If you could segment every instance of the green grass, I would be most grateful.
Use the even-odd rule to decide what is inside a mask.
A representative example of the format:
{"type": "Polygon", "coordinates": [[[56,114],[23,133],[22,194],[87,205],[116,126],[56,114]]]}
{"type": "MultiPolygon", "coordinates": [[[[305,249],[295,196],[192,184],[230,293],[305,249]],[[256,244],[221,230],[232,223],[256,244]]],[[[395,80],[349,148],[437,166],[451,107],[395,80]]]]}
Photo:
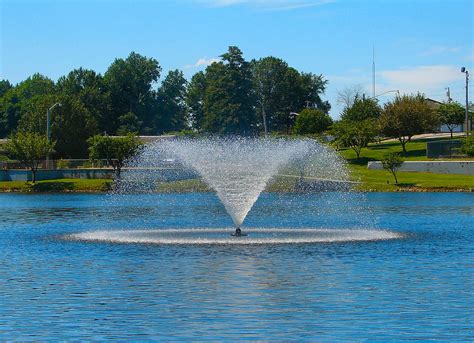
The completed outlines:
{"type": "MultiPolygon", "coordinates": [[[[190,179],[188,180],[183,180],[167,182],[161,182],[157,184],[157,192],[164,193],[177,193],[200,192],[212,192],[213,190],[208,186],[200,179],[190,179]]],[[[293,178],[283,177],[276,177],[269,183],[265,189],[265,191],[270,192],[290,192],[294,191],[297,179],[293,178]]]]}
{"type": "Polygon", "coordinates": [[[372,144],[368,147],[362,149],[359,160],[357,160],[355,151],[351,149],[346,149],[340,150],[341,155],[351,164],[366,165],[370,161],[378,161],[382,159],[385,154],[392,152],[400,153],[404,160],[415,161],[420,161],[429,160],[426,156],[426,141],[420,141],[408,142],[406,146],[408,152],[403,154],[401,144],[398,142],[391,142],[379,144],[372,144]]]}
{"type": "Polygon", "coordinates": [[[369,147],[362,149],[361,156],[358,160],[355,153],[352,149],[344,149],[339,152],[348,162],[348,166],[351,171],[352,179],[362,183],[357,187],[361,190],[382,191],[426,190],[437,191],[468,191],[474,189],[474,176],[459,175],[451,174],[442,174],[411,172],[397,172],[399,184],[395,185],[393,177],[389,172],[382,170],[367,170],[367,163],[371,161],[380,161],[386,153],[393,152],[400,153],[403,159],[407,161],[422,161],[433,160],[426,157],[426,145],[427,141],[444,140],[448,138],[438,138],[436,139],[426,139],[409,142],[406,144],[407,152],[403,154],[401,145],[398,141],[382,143],[383,144],[370,144],[369,147]]]}
{"type": "MultiPolygon", "coordinates": [[[[385,154],[392,152],[400,153],[403,159],[407,161],[419,161],[434,160],[426,157],[426,143],[428,142],[442,140],[447,140],[450,138],[438,138],[434,139],[422,139],[406,143],[407,152],[403,153],[401,145],[398,141],[382,143],[381,144],[371,143],[368,148],[363,148],[359,159],[357,160],[354,150],[350,149],[344,149],[340,150],[341,155],[351,164],[366,165],[370,161],[379,161],[383,158],[385,154]]],[[[461,159],[473,160],[473,158],[465,157],[461,158],[456,158],[456,160],[461,159]]]]}
{"type": "Polygon", "coordinates": [[[112,180],[102,179],[59,179],[55,180],[49,180],[39,181],[34,184],[30,182],[18,181],[0,181],[0,192],[74,192],[105,192],[109,190],[111,185],[112,180]]]}
{"type": "Polygon", "coordinates": [[[366,166],[362,166],[351,164],[349,166],[353,180],[362,182],[356,189],[367,191],[414,191],[418,190],[423,191],[469,191],[474,189],[474,176],[447,174],[419,173],[420,172],[397,172],[398,183],[396,186],[392,174],[384,170],[368,170],[366,166]]]}
{"type": "Polygon", "coordinates": [[[211,191],[209,187],[203,182],[199,179],[191,179],[187,180],[182,180],[170,182],[161,182],[157,184],[157,192],[164,193],[177,193],[200,192],[207,192],[211,191]]]}

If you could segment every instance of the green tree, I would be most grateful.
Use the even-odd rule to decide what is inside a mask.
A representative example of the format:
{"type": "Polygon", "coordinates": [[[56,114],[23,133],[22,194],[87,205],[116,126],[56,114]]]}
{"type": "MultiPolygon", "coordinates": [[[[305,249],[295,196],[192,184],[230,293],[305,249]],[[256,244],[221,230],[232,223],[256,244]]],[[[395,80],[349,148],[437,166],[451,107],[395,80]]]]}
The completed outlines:
{"type": "Polygon", "coordinates": [[[46,135],[42,134],[26,132],[19,132],[10,137],[5,146],[5,148],[9,156],[19,161],[27,168],[31,171],[32,177],[32,183],[36,183],[36,173],[40,163],[54,147],[55,143],[53,142],[48,142],[46,135]]]}
{"type": "Polygon", "coordinates": [[[380,117],[382,110],[375,99],[358,99],[357,97],[351,107],[346,107],[343,111],[341,118],[343,120],[360,121],[372,118],[372,119],[376,119],[380,117]]]}
{"type": "Polygon", "coordinates": [[[0,137],[5,137],[12,133],[16,130],[21,117],[24,116],[28,106],[31,106],[30,102],[37,102],[38,97],[51,96],[55,94],[55,86],[53,81],[43,75],[35,74],[24,81],[23,81],[14,87],[8,89],[1,98],[0,109],[0,137]]]}
{"type": "Polygon", "coordinates": [[[275,129],[275,117],[279,110],[285,110],[288,106],[283,101],[286,90],[284,86],[288,85],[283,81],[288,69],[288,64],[282,60],[274,57],[266,57],[257,61],[253,60],[251,64],[253,77],[253,85],[255,90],[257,105],[257,114],[262,120],[262,125],[266,134],[270,128],[275,129]]]}
{"type": "Polygon", "coordinates": [[[318,75],[311,73],[306,73],[302,72],[300,77],[300,81],[302,93],[302,99],[305,104],[308,102],[314,107],[321,110],[326,113],[328,113],[331,107],[328,101],[322,101],[321,96],[325,91],[328,80],[327,82],[322,75],[318,75]]]}
{"type": "Polygon", "coordinates": [[[474,157],[474,136],[470,136],[465,138],[464,138],[462,142],[461,151],[462,152],[468,156],[470,157],[474,157]]]}
{"type": "Polygon", "coordinates": [[[353,149],[359,160],[362,149],[366,147],[369,143],[373,141],[378,132],[375,120],[373,119],[368,119],[361,121],[346,121],[342,120],[334,123],[330,130],[335,139],[335,143],[339,146],[347,147],[353,149]]]}
{"type": "Polygon", "coordinates": [[[282,104],[278,109],[272,119],[272,128],[278,131],[284,132],[288,134],[290,133],[296,119],[294,113],[297,113],[306,107],[305,97],[302,93],[301,80],[300,73],[295,69],[289,66],[282,80],[282,86],[285,90],[282,95],[281,100],[282,104]]]}
{"type": "Polygon", "coordinates": [[[88,148],[87,139],[99,132],[97,120],[92,115],[83,103],[73,98],[63,97],[58,100],[63,105],[55,109],[52,115],[52,120],[51,131],[53,139],[57,140],[56,151],[59,157],[64,158],[86,158],[88,155],[88,148]]]}
{"type": "Polygon", "coordinates": [[[60,158],[83,158],[87,157],[87,139],[91,136],[98,133],[98,125],[97,121],[83,104],[74,97],[62,96],[36,96],[29,101],[19,122],[18,129],[23,132],[33,132],[46,135],[46,123],[47,111],[54,103],[59,102],[62,106],[55,108],[51,114],[51,136],[57,143],[56,152],[60,158]]]}
{"type": "Polygon", "coordinates": [[[57,84],[58,92],[60,96],[76,100],[89,112],[91,117],[97,122],[98,130],[102,132],[113,132],[115,128],[111,110],[110,93],[107,89],[102,76],[91,70],[80,68],[72,71],[65,76],[59,77],[57,84]]]}
{"type": "Polygon", "coordinates": [[[14,88],[8,80],[0,80],[0,98],[3,97],[3,96],[9,89],[14,88]]]}
{"type": "Polygon", "coordinates": [[[440,120],[440,123],[445,125],[449,129],[451,138],[453,138],[453,131],[455,127],[464,123],[465,117],[465,110],[459,103],[455,102],[445,103],[441,104],[439,108],[437,109],[440,120]]]}
{"type": "Polygon", "coordinates": [[[300,73],[294,68],[288,67],[284,76],[281,81],[284,90],[281,95],[281,105],[275,117],[273,126],[278,130],[290,133],[296,119],[294,114],[301,111],[305,108],[316,108],[328,114],[331,105],[326,101],[322,101],[320,96],[324,93],[327,82],[321,75],[317,75],[310,73],[300,73]]]}
{"type": "Polygon", "coordinates": [[[158,105],[158,115],[155,126],[158,132],[180,131],[187,127],[186,108],[186,88],[187,82],[182,71],[176,70],[171,70],[163,81],[157,93],[158,105]]]}
{"type": "Polygon", "coordinates": [[[396,185],[397,183],[398,185],[398,181],[396,173],[403,163],[403,158],[402,160],[401,156],[397,153],[392,152],[385,155],[381,162],[384,169],[390,172],[391,172],[394,177],[396,185]]]}
{"type": "Polygon", "coordinates": [[[249,63],[245,61],[239,48],[231,46],[227,52],[221,56],[223,62],[215,63],[211,64],[206,70],[206,90],[204,100],[204,111],[203,130],[212,133],[225,134],[229,133],[246,135],[255,131],[256,117],[254,109],[255,105],[255,98],[253,93],[251,72],[249,67],[249,63]]]}
{"type": "Polygon", "coordinates": [[[153,124],[156,111],[156,95],[153,89],[154,83],[158,81],[161,71],[158,61],[152,58],[148,58],[139,54],[133,52],[125,59],[115,59],[106,72],[104,76],[104,81],[110,93],[111,108],[112,114],[114,130],[118,129],[119,123],[118,118],[129,112],[134,113],[142,124],[139,132],[149,134],[154,132],[153,124]]]}
{"type": "Polygon", "coordinates": [[[119,117],[118,120],[120,125],[117,131],[118,136],[119,135],[138,134],[141,126],[142,126],[142,123],[136,115],[132,112],[129,112],[119,117]]]}
{"type": "Polygon", "coordinates": [[[437,128],[439,124],[439,119],[436,111],[432,110],[426,102],[423,95],[418,94],[416,95],[409,95],[397,96],[394,101],[386,103],[383,111],[380,117],[380,126],[383,134],[389,137],[397,138],[400,142],[404,153],[406,153],[406,143],[410,141],[412,136],[433,130],[437,128]]]}
{"type": "MultiPolygon", "coordinates": [[[[46,95],[36,95],[24,102],[22,108],[22,113],[19,121],[17,127],[17,131],[30,132],[34,132],[40,134],[46,134],[47,111],[51,106],[59,101],[59,97],[55,94],[48,94],[46,95]]],[[[53,113],[54,116],[57,112],[57,108],[56,108],[53,113]]]]}
{"type": "Polygon", "coordinates": [[[320,110],[316,109],[305,109],[300,112],[296,119],[295,124],[293,130],[295,134],[319,134],[328,129],[333,123],[332,118],[326,113],[320,110]]]}
{"type": "Polygon", "coordinates": [[[204,100],[206,89],[206,75],[201,71],[195,74],[194,74],[187,86],[186,94],[187,116],[190,122],[192,127],[198,131],[202,130],[204,118],[204,100]]]}
{"type": "Polygon", "coordinates": [[[130,135],[123,137],[116,137],[96,135],[88,139],[89,147],[89,158],[93,160],[107,159],[108,164],[112,166],[118,177],[120,177],[121,170],[126,160],[131,158],[139,152],[144,144],[140,142],[137,137],[130,135]]]}

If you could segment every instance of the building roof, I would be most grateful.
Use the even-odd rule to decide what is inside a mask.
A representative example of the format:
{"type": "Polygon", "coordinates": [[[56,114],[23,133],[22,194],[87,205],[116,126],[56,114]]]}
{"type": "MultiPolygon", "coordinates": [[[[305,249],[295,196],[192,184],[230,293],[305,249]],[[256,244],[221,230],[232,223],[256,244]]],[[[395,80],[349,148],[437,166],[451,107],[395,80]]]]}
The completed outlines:
{"type": "Polygon", "coordinates": [[[429,98],[426,98],[425,101],[429,106],[432,109],[438,109],[442,102],[429,98]]]}

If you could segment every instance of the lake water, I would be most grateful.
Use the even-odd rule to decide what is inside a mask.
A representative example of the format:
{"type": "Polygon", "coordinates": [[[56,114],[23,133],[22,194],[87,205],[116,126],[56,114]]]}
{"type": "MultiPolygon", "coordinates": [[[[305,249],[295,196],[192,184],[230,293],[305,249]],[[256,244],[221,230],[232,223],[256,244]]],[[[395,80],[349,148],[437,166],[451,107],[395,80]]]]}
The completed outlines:
{"type": "Polygon", "coordinates": [[[410,339],[451,341],[474,340],[474,193],[395,193],[299,195],[263,194],[250,213],[245,223],[250,236],[283,229],[300,230],[311,228],[347,230],[355,228],[380,229],[393,236],[370,238],[366,241],[330,239],[344,236],[331,233],[326,241],[295,244],[161,244],[151,239],[147,244],[73,240],[70,235],[113,230],[139,230],[159,235],[162,229],[185,229],[184,236],[202,227],[227,238],[233,224],[214,194],[198,194],[127,196],[118,200],[105,195],[0,195],[0,340],[139,340],[202,339],[225,340],[245,339],[278,340],[391,340],[410,339]]]}

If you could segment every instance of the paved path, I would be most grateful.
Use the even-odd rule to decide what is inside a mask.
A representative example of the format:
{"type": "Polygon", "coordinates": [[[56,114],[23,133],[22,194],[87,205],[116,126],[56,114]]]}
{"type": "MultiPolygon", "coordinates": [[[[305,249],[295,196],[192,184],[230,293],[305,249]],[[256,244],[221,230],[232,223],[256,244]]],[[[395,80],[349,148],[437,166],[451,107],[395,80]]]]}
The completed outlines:
{"type": "MultiPolygon", "coordinates": [[[[415,140],[426,139],[441,138],[445,138],[449,139],[450,137],[450,133],[429,133],[425,134],[422,134],[413,136],[411,140],[413,141],[415,140]]],[[[466,136],[465,135],[465,133],[459,132],[455,133],[453,133],[453,138],[457,138],[466,136]]],[[[398,143],[398,139],[392,138],[390,139],[382,140],[381,142],[383,143],[388,142],[392,142],[397,141],[398,143]]]]}

